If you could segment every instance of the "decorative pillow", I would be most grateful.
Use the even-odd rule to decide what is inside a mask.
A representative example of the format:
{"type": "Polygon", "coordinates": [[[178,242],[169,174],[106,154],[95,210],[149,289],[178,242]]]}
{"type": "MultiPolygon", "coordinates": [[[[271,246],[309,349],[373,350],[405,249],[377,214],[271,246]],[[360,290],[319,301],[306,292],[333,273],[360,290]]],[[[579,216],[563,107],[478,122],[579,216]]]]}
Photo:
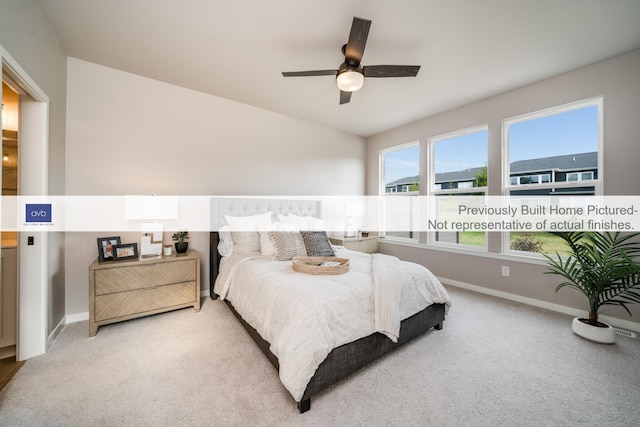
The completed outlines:
{"type": "Polygon", "coordinates": [[[260,242],[260,251],[262,255],[275,255],[276,251],[275,247],[269,235],[269,232],[274,231],[297,231],[296,227],[291,224],[282,223],[278,222],[274,222],[270,224],[258,224],[258,230],[260,242]]]}
{"type": "Polygon", "coordinates": [[[330,257],[335,256],[332,246],[325,231],[300,231],[304,244],[306,250],[307,256],[319,256],[330,257]]]}
{"type": "Polygon", "coordinates": [[[233,243],[233,251],[236,253],[243,253],[260,251],[260,237],[258,233],[258,224],[270,224],[272,220],[271,212],[264,212],[266,213],[256,215],[236,217],[225,215],[225,219],[230,227],[233,243]]]}
{"type": "Polygon", "coordinates": [[[288,214],[289,222],[295,225],[300,230],[306,231],[310,230],[314,230],[318,231],[324,229],[324,220],[310,216],[300,216],[292,214],[288,214]]]}
{"type": "Polygon", "coordinates": [[[221,256],[228,256],[232,254],[234,249],[232,236],[230,227],[227,225],[219,229],[218,233],[219,233],[220,240],[218,246],[218,251],[221,256]]]}
{"type": "Polygon", "coordinates": [[[268,234],[273,243],[275,250],[274,259],[279,260],[290,260],[294,257],[299,256],[306,256],[306,252],[303,239],[299,231],[284,231],[280,232],[276,231],[270,231],[268,234]]]}

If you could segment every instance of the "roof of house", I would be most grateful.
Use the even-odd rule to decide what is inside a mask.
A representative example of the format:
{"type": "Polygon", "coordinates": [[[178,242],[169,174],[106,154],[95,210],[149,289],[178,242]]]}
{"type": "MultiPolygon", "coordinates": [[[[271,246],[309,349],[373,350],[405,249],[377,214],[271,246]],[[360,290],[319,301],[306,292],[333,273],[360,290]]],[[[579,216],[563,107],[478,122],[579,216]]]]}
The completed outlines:
{"type": "Polygon", "coordinates": [[[387,186],[408,185],[419,182],[419,175],[415,176],[405,177],[391,182],[386,184],[386,186],[387,186]]]}
{"type": "Polygon", "coordinates": [[[474,168],[469,168],[464,170],[440,173],[436,174],[436,182],[441,183],[441,182],[460,181],[469,181],[473,180],[476,174],[485,167],[476,167],[474,168]]]}
{"type": "Polygon", "coordinates": [[[563,171],[581,169],[597,168],[597,152],[572,154],[542,158],[517,161],[511,163],[511,173],[533,172],[552,170],[559,170],[563,171]]]}
{"type": "MultiPolygon", "coordinates": [[[[548,171],[553,169],[562,171],[577,170],[583,170],[597,167],[597,152],[589,152],[587,153],[580,153],[517,161],[511,163],[511,173],[541,172],[548,171]]],[[[455,181],[469,181],[473,179],[478,171],[483,167],[477,167],[456,171],[440,173],[436,174],[436,183],[455,181]]],[[[410,184],[419,182],[419,176],[415,176],[405,177],[386,184],[386,186],[393,186],[410,184]]]]}

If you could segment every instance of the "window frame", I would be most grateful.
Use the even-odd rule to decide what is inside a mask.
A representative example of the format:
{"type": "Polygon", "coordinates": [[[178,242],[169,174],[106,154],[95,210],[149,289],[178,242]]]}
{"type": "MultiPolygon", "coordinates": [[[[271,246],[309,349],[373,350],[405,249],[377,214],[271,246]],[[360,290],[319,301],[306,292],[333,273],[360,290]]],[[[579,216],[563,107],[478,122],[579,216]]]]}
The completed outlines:
{"type": "MultiPolygon", "coordinates": [[[[397,191],[397,188],[390,192],[386,192],[385,173],[385,155],[392,152],[410,148],[417,147],[418,151],[417,159],[419,167],[418,168],[419,184],[422,179],[422,173],[420,165],[422,164],[420,156],[422,150],[420,140],[410,142],[385,148],[379,151],[379,196],[379,215],[380,217],[379,236],[391,241],[417,243],[419,242],[419,231],[413,230],[407,230],[413,237],[406,237],[387,235],[386,226],[386,211],[384,205],[385,201],[383,196],[390,197],[420,196],[420,190],[416,191],[397,191]]],[[[419,211],[416,216],[412,221],[412,226],[418,225],[418,221],[419,211]]],[[[414,209],[418,209],[417,205],[414,209]]]]}
{"type": "MultiPolygon", "coordinates": [[[[550,190],[557,189],[578,188],[586,186],[594,187],[594,195],[599,196],[604,194],[604,185],[603,181],[604,171],[603,155],[604,151],[604,132],[603,111],[604,101],[602,96],[598,96],[543,109],[503,119],[501,123],[501,152],[502,170],[501,191],[503,196],[510,196],[512,191],[520,191],[529,189],[550,190]],[[519,184],[521,176],[517,176],[517,184],[511,184],[509,127],[514,124],[538,119],[594,106],[597,106],[598,113],[597,174],[598,178],[589,180],[581,180],[582,174],[589,171],[577,171],[567,173],[576,173],[580,178],[575,181],[544,182],[529,184],[519,184]]],[[[511,249],[510,232],[502,231],[501,253],[508,255],[515,255],[529,257],[535,259],[541,259],[545,257],[540,253],[523,251],[511,249]]],[[[545,174],[540,173],[540,177],[545,174]]]]}
{"type": "MultiPolygon", "coordinates": [[[[473,194],[479,194],[488,195],[488,186],[476,187],[461,187],[448,189],[436,188],[435,157],[436,144],[441,141],[480,132],[487,132],[486,149],[487,149],[486,158],[486,162],[487,174],[489,174],[490,167],[489,160],[489,127],[487,123],[441,134],[427,138],[428,155],[427,162],[427,169],[428,183],[426,192],[428,196],[473,194]]],[[[484,240],[484,245],[480,246],[464,244],[457,242],[447,242],[437,240],[437,232],[431,231],[427,233],[427,244],[436,247],[454,248],[458,251],[463,250],[467,250],[477,252],[488,252],[488,235],[485,231],[484,240]]]]}

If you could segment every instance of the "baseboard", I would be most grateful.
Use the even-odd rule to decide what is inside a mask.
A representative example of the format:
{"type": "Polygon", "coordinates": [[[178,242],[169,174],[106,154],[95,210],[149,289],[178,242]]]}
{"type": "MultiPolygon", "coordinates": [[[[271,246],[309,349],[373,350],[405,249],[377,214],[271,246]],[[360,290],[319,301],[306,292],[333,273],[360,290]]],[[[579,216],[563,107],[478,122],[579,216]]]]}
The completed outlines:
{"type": "Polygon", "coordinates": [[[600,320],[618,329],[625,330],[633,332],[640,333],[640,324],[630,321],[622,319],[617,318],[613,318],[605,315],[599,315],[599,320],[600,320]]]}
{"type": "Polygon", "coordinates": [[[50,348],[49,347],[57,337],[59,335],[63,328],[67,323],[66,316],[64,316],[49,335],[47,339],[46,346],[46,348],[50,348]]]}
{"type": "Polygon", "coordinates": [[[75,322],[85,321],[89,319],[89,312],[82,312],[84,313],[79,313],[71,315],[67,315],[66,318],[66,323],[64,324],[77,323],[75,322]]]}
{"type": "MultiPolygon", "coordinates": [[[[66,321],[64,324],[77,323],[75,322],[86,321],[89,319],[89,312],[83,312],[81,313],[74,314],[72,315],[68,315],[65,317],[66,321]]],[[[208,289],[206,290],[201,290],[201,298],[205,298],[209,296],[209,291],[208,289]]]]}
{"type": "MultiPolygon", "coordinates": [[[[552,303],[492,289],[479,286],[442,277],[437,278],[444,284],[469,290],[480,293],[497,297],[561,313],[573,316],[587,316],[587,311],[552,303]]],[[[598,317],[603,321],[617,328],[640,333],[640,323],[633,322],[627,320],[601,315],[598,317]]]]}

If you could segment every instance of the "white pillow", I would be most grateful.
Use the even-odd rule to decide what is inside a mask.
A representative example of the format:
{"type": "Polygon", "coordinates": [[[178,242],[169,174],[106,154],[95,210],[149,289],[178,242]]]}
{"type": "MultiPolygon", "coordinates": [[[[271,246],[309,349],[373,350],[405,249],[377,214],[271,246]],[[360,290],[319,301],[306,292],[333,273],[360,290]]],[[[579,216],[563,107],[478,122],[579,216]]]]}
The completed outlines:
{"type": "Polygon", "coordinates": [[[295,225],[300,231],[322,231],[324,228],[324,220],[310,216],[300,216],[289,213],[291,214],[288,215],[290,223],[295,225]]]}
{"type": "Polygon", "coordinates": [[[271,238],[270,239],[269,232],[272,231],[298,231],[294,225],[285,223],[278,222],[274,222],[270,224],[258,224],[258,230],[260,238],[260,251],[262,255],[275,255],[276,249],[271,238]]]}
{"type": "Polygon", "coordinates": [[[260,252],[260,240],[259,235],[257,231],[232,231],[233,247],[234,253],[260,252]]]}
{"type": "Polygon", "coordinates": [[[220,238],[218,246],[218,251],[221,256],[228,256],[233,254],[233,249],[234,249],[232,236],[230,227],[227,225],[219,229],[218,233],[220,238]]]}
{"type": "Polygon", "coordinates": [[[266,212],[262,214],[238,217],[225,215],[225,219],[230,227],[233,243],[233,252],[238,253],[255,252],[260,250],[260,237],[258,233],[258,224],[269,224],[273,221],[271,212],[266,212]]]}
{"type": "Polygon", "coordinates": [[[270,211],[262,214],[253,215],[247,216],[236,216],[224,215],[226,221],[232,230],[230,231],[238,231],[257,230],[257,224],[268,224],[272,222],[272,214],[270,211]]]}

